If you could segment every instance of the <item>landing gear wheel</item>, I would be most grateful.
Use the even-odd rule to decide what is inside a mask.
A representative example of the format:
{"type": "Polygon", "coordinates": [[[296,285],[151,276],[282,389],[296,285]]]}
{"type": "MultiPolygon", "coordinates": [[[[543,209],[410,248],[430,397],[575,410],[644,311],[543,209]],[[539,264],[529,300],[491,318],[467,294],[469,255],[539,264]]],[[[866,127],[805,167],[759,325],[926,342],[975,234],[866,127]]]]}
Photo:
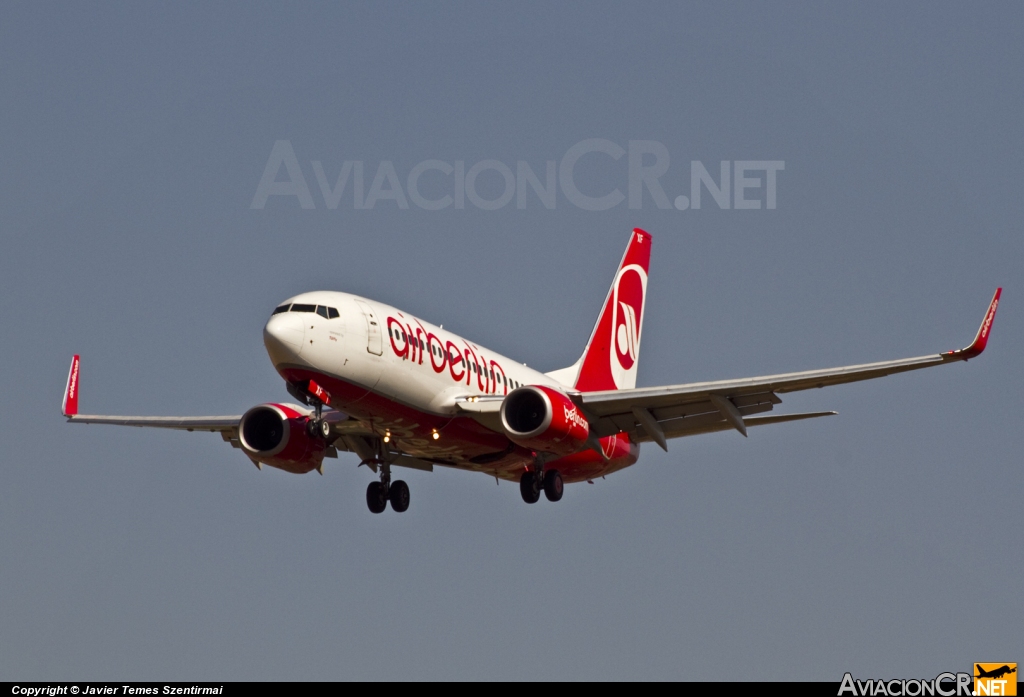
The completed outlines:
{"type": "Polygon", "coordinates": [[[393,510],[400,513],[408,509],[410,501],[410,494],[408,485],[403,480],[397,480],[391,483],[389,493],[389,500],[393,510]]]}
{"type": "Polygon", "coordinates": [[[318,430],[320,437],[326,440],[330,437],[331,431],[331,427],[329,423],[323,419],[318,422],[318,430]]]}
{"type": "Polygon", "coordinates": [[[314,438],[318,437],[318,422],[314,419],[309,419],[306,423],[306,430],[308,437],[314,438]]]}
{"type": "Polygon", "coordinates": [[[564,486],[562,478],[560,474],[557,470],[548,470],[544,476],[544,492],[548,500],[554,502],[559,501],[563,495],[564,486]]]}
{"type": "Polygon", "coordinates": [[[539,500],[540,494],[540,488],[538,479],[535,473],[531,471],[525,471],[521,477],[520,482],[520,489],[523,500],[529,504],[535,503],[539,500]]]}
{"type": "Polygon", "coordinates": [[[371,512],[377,514],[381,513],[386,509],[388,496],[387,488],[379,481],[370,483],[367,488],[366,497],[368,507],[371,512]]]}

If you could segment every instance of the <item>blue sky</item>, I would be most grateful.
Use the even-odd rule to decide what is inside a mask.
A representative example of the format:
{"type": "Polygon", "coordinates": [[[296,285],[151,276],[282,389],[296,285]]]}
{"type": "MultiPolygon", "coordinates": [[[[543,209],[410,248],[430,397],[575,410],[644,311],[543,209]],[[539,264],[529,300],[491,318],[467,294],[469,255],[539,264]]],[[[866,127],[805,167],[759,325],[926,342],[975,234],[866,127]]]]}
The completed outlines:
{"type": "MultiPolygon", "coordinates": [[[[1020,554],[1022,368],[1014,350],[1024,339],[1017,297],[1022,272],[1023,26],[1020,5],[597,4],[215,4],[8,5],[0,31],[0,277],[3,350],[0,491],[0,675],[12,679],[839,679],[849,670],[859,677],[929,677],[979,661],[1019,660],[1024,571],[1020,554]],[[459,472],[409,473],[413,505],[407,514],[371,516],[362,498],[370,474],[345,456],[319,477],[257,470],[215,436],[65,425],[57,409],[71,354],[82,354],[82,411],[103,413],[227,414],[288,397],[261,344],[261,327],[278,301],[308,289],[343,289],[396,305],[545,371],[569,365],[582,351],[631,227],[655,236],[639,385],[720,379],[914,356],[968,344],[996,285],[1006,288],[987,354],[971,363],[785,397],[779,411],[838,410],[834,418],[673,441],[667,454],[647,446],[638,465],[593,485],[571,485],[559,505],[525,506],[514,487],[459,472]],[[363,162],[366,191],[382,162],[390,162],[401,184],[421,161],[527,163],[537,175],[588,139],[660,143],[670,160],[661,182],[670,200],[689,191],[693,160],[718,177],[720,161],[782,161],[775,209],[722,209],[705,193],[701,209],[661,209],[646,190],[640,207],[580,208],[559,191],[553,210],[530,191],[525,207],[425,209],[385,200],[357,210],[347,189],[336,209],[327,206],[312,162],[333,182],[346,161],[363,162]],[[287,195],[251,206],[274,143],[287,140],[310,188],[314,209],[287,195]]],[[[591,196],[629,188],[628,158],[590,153],[578,162],[574,182],[591,196]]],[[[434,170],[420,180],[430,198],[455,193],[446,174],[434,170]]],[[[481,199],[500,197],[504,180],[492,169],[476,179],[481,199]]]]}

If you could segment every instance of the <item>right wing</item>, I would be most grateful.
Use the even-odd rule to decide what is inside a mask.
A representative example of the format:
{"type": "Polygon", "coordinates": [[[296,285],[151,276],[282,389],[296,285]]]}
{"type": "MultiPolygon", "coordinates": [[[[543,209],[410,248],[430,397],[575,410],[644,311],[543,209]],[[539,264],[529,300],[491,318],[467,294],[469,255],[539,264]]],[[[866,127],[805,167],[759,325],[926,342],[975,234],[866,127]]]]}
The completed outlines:
{"type": "Polygon", "coordinates": [[[62,414],[70,422],[93,424],[103,424],[161,428],[192,431],[197,430],[216,432],[233,432],[237,439],[237,431],[242,415],[218,416],[191,416],[187,417],[169,416],[131,416],[109,415],[87,415],[78,413],[79,376],[80,368],[80,355],[75,355],[72,359],[62,405],[62,414]]]}

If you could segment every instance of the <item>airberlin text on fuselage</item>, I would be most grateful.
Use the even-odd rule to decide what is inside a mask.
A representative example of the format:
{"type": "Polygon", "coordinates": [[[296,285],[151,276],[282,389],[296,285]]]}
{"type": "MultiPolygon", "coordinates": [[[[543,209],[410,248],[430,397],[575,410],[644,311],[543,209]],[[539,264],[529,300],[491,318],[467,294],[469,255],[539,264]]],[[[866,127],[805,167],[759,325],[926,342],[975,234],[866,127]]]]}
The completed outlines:
{"type": "Polygon", "coordinates": [[[415,320],[416,327],[393,316],[387,316],[387,326],[391,349],[396,356],[423,365],[426,358],[434,372],[439,374],[447,371],[454,382],[471,385],[475,374],[478,389],[486,393],[508,393],[508,383],[504,369],[496,360],[489,360],[466,341],[462,340],[463,347],[458,346],[454,341],[444,339],[425,329],[415,320]],[[472,364],[476,366],[477,370],[471,369],[472,364]]]}

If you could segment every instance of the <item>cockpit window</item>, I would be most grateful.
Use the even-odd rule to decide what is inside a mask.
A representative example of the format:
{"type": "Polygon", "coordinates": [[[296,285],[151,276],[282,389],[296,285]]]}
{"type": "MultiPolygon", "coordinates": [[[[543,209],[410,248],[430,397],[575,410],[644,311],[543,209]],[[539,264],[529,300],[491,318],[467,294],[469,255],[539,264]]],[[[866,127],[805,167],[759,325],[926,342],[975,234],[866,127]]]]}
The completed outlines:
{"type": "Polygon", "coordinates": [[[289,305],[283,305],[276,308],[273,314],[290,311],[291,312],[315,313],[327,319],[333,319],[341,316],[336,308],[319,305],[307,304],[295,304],[289,305]]]}
{"type": "Polygon", "coordinates": [[[275,314],[283,313],[288,311],[290,306],[289,304],[285,304],[277,307],[273,312],[272,315],[277,315],[275,314]]]}

